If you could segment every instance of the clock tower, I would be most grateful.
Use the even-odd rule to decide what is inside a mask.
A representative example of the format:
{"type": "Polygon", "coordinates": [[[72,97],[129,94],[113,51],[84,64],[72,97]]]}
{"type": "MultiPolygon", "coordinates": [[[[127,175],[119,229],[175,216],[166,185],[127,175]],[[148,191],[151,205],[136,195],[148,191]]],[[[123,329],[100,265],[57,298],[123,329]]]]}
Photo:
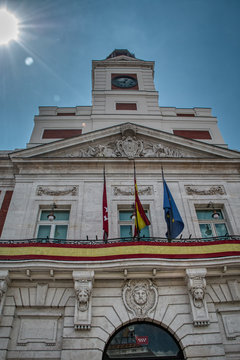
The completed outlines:
{"type": "Polygon", "coordinates": [[[160,115],[160,110],[158,102],[158,93],[155,88],[154,83],[154,61],[145,61],[138,59],[126,49],[115,50],[104,60],[93,60],[92,65],[92,116],[94,128],[98,128],[97,124],[100,119],[102,122],[102,115],[106,121],[108,121],[110,126],[113,120],[116,125],[116,120],[126,122],[126,115],[128,115],[128,121],[134,120],[138,117],[138,124],[140,119],[145,123],[146,117],[160,115]]]}

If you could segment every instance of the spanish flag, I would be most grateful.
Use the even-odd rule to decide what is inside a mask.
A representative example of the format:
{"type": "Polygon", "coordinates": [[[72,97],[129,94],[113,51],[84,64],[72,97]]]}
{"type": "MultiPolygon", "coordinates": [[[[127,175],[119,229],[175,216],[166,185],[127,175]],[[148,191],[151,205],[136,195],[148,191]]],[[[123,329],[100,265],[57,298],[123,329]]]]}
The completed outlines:
{"type": "Polygon", "coordinates": [[[145,227],[150,225],[151,224],[149,220],[146,215],[139,198],[138,194],[138,190],[136,180],[136,175],[135,162],[134,164],[134,176],[135,196],[135,226],[134,237],[140,237],[140,231],[145,227]]]}

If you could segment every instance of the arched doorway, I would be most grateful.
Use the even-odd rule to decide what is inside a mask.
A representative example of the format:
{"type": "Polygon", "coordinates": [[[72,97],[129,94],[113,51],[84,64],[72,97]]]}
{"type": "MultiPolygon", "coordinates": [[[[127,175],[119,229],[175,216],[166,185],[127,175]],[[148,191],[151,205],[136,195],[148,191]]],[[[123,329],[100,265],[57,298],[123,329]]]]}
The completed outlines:
{"type": "Polygon", "coordinates": [[[124,360],[128,359],[135,360],[185,360],[181,349],[176,341],[170,333],[160,326],[149,322],[136,322],[127,325],[118,330],[109,340],[105,348],[103,355],[103,360],[124,360]]]}

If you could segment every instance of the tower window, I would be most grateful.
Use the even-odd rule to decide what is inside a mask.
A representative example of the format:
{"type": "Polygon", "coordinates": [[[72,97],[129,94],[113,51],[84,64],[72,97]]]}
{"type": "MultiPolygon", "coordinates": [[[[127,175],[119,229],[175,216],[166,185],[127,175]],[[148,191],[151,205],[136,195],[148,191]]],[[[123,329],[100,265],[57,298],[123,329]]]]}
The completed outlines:
{"type": "Polygon", "coordinates": [[[205,130],[173,130],[174,135],[176,135],[191,139],[203,139],[208,140],[212,139],[211,135],[210,135],[209,131],[205,130]]]}
{"type": "Polygon", "coordinates": [[[45,129],[42,136],[43,139],[55,139],[68,138],[81,135],[82,133],[82,129],[45,129]]]}
{"type": "Polygon", "coordinates": [[[135,103],[116,103],[116,110],[137,110],[137,104],[135,103]]]}

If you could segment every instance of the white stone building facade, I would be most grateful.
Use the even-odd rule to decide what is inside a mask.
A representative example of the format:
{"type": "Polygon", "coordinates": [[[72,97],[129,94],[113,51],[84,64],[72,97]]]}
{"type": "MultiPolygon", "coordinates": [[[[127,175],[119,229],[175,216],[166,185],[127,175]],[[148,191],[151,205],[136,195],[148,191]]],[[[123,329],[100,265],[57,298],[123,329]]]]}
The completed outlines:
{"type": "Polygon", "coordinates": [[[126,50],[116,50],[106,59],[92,62],[92,106],[79,106],[75,108],[40,107],[30,141],[25,149],[0,153],[0,359],[27,359],[84,360],[131,359],[240,360],[240,231],[239,218],[240,212],[239,153],[228,149],[219,131],[216,118],[212,116],[211,109],[199,108],[188,109],[166,108],[158,105],[158,95],[154,85],[154,62],[137,59],[126,50]],[[162,169],[185,226],[181,236],[168,243],[166,237],[166,223],[164,218],[162,169]],[[135,161],[140,199],[151,223],[144,237],[133,239],[131,214],[133,210],[134,198],[133,165],[135,161]],[[106,176],[109,223],[109,241],[102,241],[102,204],[104,167],[106,176]],[[49,222],[48,215],[53,212],[54,220],[49,222]]]}

